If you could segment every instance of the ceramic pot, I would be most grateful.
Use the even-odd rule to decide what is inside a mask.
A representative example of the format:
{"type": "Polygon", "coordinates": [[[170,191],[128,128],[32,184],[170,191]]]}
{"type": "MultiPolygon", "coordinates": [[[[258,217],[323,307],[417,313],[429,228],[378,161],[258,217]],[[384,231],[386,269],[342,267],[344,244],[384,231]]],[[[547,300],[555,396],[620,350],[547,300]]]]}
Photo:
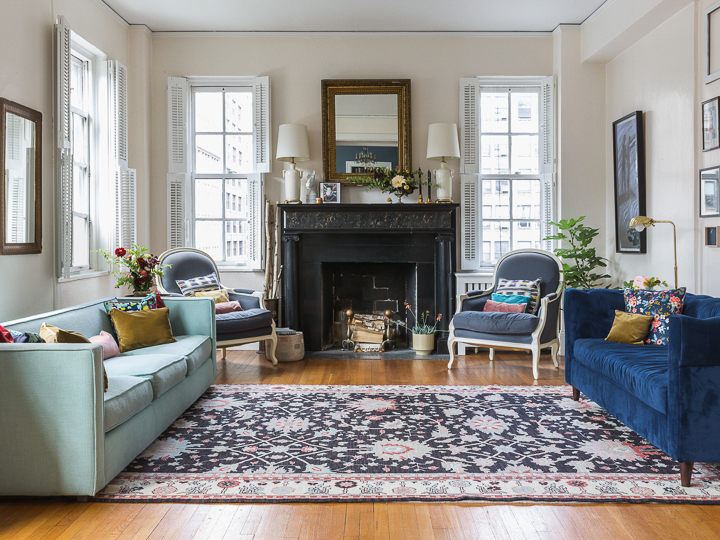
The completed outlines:
{"type": "Polygon", "coordinates": [[[416,355],[420,356],[429,355],[433,351],[434,347],[434,334],[418,334],[412,333],[412,347],[415,351],[416,355]]]}

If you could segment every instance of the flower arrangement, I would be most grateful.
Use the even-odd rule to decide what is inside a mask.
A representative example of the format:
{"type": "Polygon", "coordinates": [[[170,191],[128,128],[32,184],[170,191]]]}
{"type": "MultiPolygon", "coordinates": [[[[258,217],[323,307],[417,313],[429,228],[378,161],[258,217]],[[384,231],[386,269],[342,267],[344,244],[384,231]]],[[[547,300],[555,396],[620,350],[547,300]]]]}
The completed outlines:
{"type": "Polygon", "coordinates": [[[437,330],[437,325],[442,318],[442,314],[438,314],[434,321],[434,325],[429,323],[430,313],[428,310],[420,314],[420,317],[412,311],[411,305],[405,302],[405,307],[413,317],[415,321],[415,325],[410,326],[400,321],[398,324],[407,328],[414,334],[434,334],[437,330]]]}
{"type": "Polygon", "coordinates": [[[149,292],[155,278],[164,275],[162,267],[171,267],[167,264],[161,266],[157,257],[148,253],[148,249],[134,244],[129,250],[122,247],[116,249],[113,253],[107,250],[97,250],[113,268],[112,273],[117,276],[116,289],[126,284],[133,292],[140,293],[149,292]]]}
{"type": "Polygon", "coordinates": [[[372,189],[378,189],[383,193],[392,193],[401,198],[407,195],[412,194],[422,181],[423,174],[421,170],[414,171],[408,170],[392,169],[384,167],[373,168],[371,177],[361,177],[354,179],[361,183],[366,184],[368,191],[372,189]]]}
{"type": "Polygon", "coordinates": [[[627,281],[623,282],[624,288],[643,289],[651,290],[657,286],[661,286],[668,287],[668,283],[659,279],[660,278],[654,277],[636,276],[633,281],[627,281]]]}

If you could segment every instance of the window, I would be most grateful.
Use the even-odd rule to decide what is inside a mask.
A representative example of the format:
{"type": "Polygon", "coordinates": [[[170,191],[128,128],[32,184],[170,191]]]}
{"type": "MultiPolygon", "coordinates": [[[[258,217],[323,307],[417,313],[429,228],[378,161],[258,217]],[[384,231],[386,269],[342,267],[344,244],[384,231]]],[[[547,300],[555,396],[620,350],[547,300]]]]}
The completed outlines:
{"type": "Polygon", "coordinates": [[[91,216],[90,155],[92,147],[90,135],[95,130],[93,105],[92,62],[73,48],[71,55],[70,103],[71,121],[70,153],[73,157],[72,182],[72,248],[71,271],[74,272],[89,269],[90,265],[91,216]]]}
{"type": "Polygon", "coordinates": [[[552,141],[552,79],[520,78],[513,79],[461,79],[461,150],[461,206],[463,228],[462,245],[462,269],[471,269],[494,265],[508,251],[522,248],[549,249],[553,246],[542,238],[552,233],[548,222],[552,220],[552,187],[554,163],[552,141]],[[482,253],[476,253],[475,246],[482,245],[482,253]]]}
{"type": "Polygon", "coordinates": [[[262,267],[262,172],[269,172],[268,78],[250,78],[223,79],[171,78],[169,86],[169,114],[177,123],[171,124],[171,149],[169,182],[171,210],[169,229],[169,247],[189,245],[206,252],[224,269],[255,270],[262,267]]]}

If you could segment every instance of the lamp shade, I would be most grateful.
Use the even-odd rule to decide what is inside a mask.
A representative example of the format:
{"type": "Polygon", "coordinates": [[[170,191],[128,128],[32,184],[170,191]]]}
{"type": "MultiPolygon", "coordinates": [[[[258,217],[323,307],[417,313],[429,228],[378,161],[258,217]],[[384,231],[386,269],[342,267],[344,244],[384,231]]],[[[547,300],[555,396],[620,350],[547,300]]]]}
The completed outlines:
{"type": "Polygon", "coordinates": [[[306,125],[296,124],[285,124],[279,126],[277,152],[276,159],[280,161],[293,162],[307,161],[310,159],[307,129],[306,125]]]}
{"type": "Polygon", "coordinates": [[[632,218],[629,224],[629,227],[634,228],[638,231],[642,231],[647,227],[654,225],[655,221],[647,216],[637,216],[632,218]]]}
{"type": "Polygon", "coordinates": [[[449,158],[460,158],[460,153],[457,128],[456,123],[436,123],[429,125],[428,134],[427,159],[443,161],[449,158]]]}

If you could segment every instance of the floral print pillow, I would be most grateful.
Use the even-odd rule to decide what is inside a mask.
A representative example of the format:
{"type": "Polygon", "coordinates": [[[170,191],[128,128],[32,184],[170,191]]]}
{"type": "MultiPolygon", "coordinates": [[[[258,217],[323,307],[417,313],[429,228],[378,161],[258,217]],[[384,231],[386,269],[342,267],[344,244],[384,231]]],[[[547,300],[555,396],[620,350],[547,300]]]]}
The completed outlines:
{"type": "Polygon", "coordinates": [[[653,316],[654,320],[651,324],[651,329],[644,343],[649,344],[666,345],[668,341],[668,329],[670,315],[682,313],[686,287],[682,287],[677,289],[663,290],[658,291],[632,288],[624,289],[625,310],[629,313],[635,313],[653,316]]]}

